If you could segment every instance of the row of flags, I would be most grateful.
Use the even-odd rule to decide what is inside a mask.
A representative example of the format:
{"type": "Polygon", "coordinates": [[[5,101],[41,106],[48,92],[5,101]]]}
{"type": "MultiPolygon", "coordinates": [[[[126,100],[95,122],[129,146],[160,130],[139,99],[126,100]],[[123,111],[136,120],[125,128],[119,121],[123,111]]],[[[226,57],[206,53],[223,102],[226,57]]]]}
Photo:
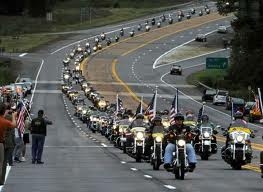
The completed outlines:
{"type": "MultiPolygon", "coordinates": [[[[136,109],[135,116],[140,113],[141,114],[143,114],[147,116],[149,120],[151,120],[155,117],[156,113],[157,93],[157,88],[152,98],[145,111],[143,113],[143,97],[141,97],[141,99],[137,108],[136,109]]],[[[176,93],[173,100],[171,104],[169,115],[170,123],[172,126],[175,122],[174,119],[175,115],[179,112],[178,109],[178,88],[176,88],[176,93]]],[[[262,115],[262,109],[263,109],[262,105],[261,94],[260,88],[258,88],[258,95],[254,94],[255,104],[255,109],[253,110],[260,112],[262,115]]],[[[204,113],[204,109],[205,105],[203,103],[202,105],[198,112],[197,118],[197,122],[199,123],[201,122],[201,118],[204,113]]],[[[123,105],[122,100],[118,97],[118,93],[117,95],[116,102],[116,110],[123,109],[123,105]]],[[[232,101],[231,106],[232,104],[231,111],[231,119],[233,119],[233,114],[239,110],[239,109],[232,101]]]]}

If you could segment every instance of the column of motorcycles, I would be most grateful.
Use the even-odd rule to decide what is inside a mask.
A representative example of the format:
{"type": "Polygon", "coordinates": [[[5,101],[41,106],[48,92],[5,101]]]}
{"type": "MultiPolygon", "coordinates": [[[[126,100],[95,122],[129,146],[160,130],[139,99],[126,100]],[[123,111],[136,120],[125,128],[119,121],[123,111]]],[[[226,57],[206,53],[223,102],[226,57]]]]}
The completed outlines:
{"type": "MultiPolygon", "coordinates": [[[[176,145],[176,150],[173,155],[173,173],[176,179],[184,179],[185,173],[188,167],[188,161],[186,151],[186,137],[191,137],[192,143],[194,147],[196,154],[200,156],[202,160],[208,160],[210,156],[217,153],[217,145],[215,137],[217,133],[214,129],[208,126],[199,126],[193,121],[191,126],[192,130],[191,135],[176,135],[168,130],[170,123],[166,113],[161,113],[161,126],[155,126],[150,129],[152,125],[147,119],[143,117],[144,126],[130,126],[135,117],[131,111],[121,111],[121,115],[116,115],[115,111],[116,105],[108,102],[97,92],[89,84],[82,75],[82,71],[80,65],[84,58],[91,53],[91,47],[88,42],[83,50],[80,46],[71,52],[67,58],[63,62],[64,67],[62,91],[69,99],[75,107],[75,116],[79,118],[93,133],[99,132],[111,141],[116,147],[121,149],[125,153],[132,157],[138,162],[145,161],[150,162],[154,170],[158,170],[163,161],[164,153],[167,142],[173,140],[176,145]],[[76,80],[82,91],[78,91],[72,87],[72,80],[76,80]],[[70,66],[70,59],[76,58],[74,65],[75,67],[71,73],[70,66]],[[87,106],[85,102],[85,97],[92,101],[93,106],[87,106]],[[124,122],[122,118],[126,119],[124,122]]],[[[250,140],[250,131],[233,127],[227,130],[225,136],[229,137],[227,148],[221,152],[223,160],[235,169],[241,169],[241,166],[251,162],[252,152],[250,140]]],[[[93,51],[100,49],[99,42],[102,40],[107,40],[106,34],[102,33],[100,37],[95,37],[95,45],[93,51]]],[[[263,178],[263,151],[261,154],[261,169],[263,178]]],[[[120,36],[124,36],[124,30],[120,29],[120,36]]],[[[164,14],[161,18],[162,22],[166,20],[164,14]]],[[[146,30],[151,30],[147,22],[147,24],[146,30]]],[[[195,10],[191,9],[191,14],[195,14],[195,10]]],[[[156,20],[152,20],[152,25],[155,25],[156,20]]],[[[134,36],[134,31],[129,34],[134,36]]],[[[116,42],[120,37],[116,36],[116,42]]],[[[184,17],[182,11],[180,16],[184,17]]],[[[138,26],[139,31],[142,26],[138,26]]],[[[160,25],[158,21],[157,26],[160,25]]],[[[111,44],[109,39],[108,43],[111,44]]]]}

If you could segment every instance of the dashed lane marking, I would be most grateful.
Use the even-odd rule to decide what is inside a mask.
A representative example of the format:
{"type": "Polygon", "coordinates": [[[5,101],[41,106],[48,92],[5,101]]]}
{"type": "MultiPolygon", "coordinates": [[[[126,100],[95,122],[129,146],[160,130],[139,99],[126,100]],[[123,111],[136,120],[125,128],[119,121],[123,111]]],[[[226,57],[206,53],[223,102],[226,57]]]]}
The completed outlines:
{"type": "Polygon", "coordinates": [[[169,189],[174,190],[176,189],[176,187],[169,185],[165,185],[163,186],[169,189]]]}
{"type": "Polygon", "coordinates": [[[149,175],[144,175],[144,177],[151,179],[153,177],[149,175]]]}

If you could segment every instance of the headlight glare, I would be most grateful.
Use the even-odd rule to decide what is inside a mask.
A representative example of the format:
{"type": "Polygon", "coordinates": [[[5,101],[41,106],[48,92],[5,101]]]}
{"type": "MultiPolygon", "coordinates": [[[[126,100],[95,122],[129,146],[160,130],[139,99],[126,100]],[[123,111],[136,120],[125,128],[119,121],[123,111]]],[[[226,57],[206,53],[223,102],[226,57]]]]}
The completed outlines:
{"type": "Polygon", "coordinates": [[[180,140],[182,139],[178,140],[178,145],[182,147],[183,146],[186,144],[185,140],[180,140]]]}

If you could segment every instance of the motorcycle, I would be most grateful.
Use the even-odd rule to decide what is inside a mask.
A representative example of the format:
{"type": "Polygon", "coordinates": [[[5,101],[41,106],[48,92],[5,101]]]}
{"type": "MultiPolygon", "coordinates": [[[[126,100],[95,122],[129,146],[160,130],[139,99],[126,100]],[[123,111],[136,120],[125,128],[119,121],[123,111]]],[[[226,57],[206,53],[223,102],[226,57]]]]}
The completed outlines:
{"type": "Polygon", "coordinates": [[[156,21],[154,17],[151,21],[151,24],[154,25],[155,25],[156,21]]]}
{"type": "Polygon", "coordinates": [[[127,145],[126,148],[127,153],[132,157],[136,159],[136,162],[141,162],[144,156],[145,148],[145,132],[146,128],[144,127],[135,127],[130,130],[130,133],[132,134],[127,134],[127,136],[130,140],[134,140],[129,144],[131,145],[127,145]]]}
{"type": "Polygon", "coordinates": [[[124,36],[124,30],[123,27],[120,31],[120,36],[124,36]]]}
{"type": "Polygon", "coordinates": [[[104,32],[100,35],[102,41],[106,39],[106,36],[104,32]]]}
{"type": "Polygon", "coordinates": [[[251,163],[252,155],[252,151],[250,137],[253,137],[251,130],[249,128],[239,127],[230,127],[227,133],[225,131],[224,136],[228,135],[229,139],[227,147],[223,148],[222,147],[221,155],[223,160],[230,165],[233,169],[237,170],[241,170],[241,166],[251,163]]]}
{"type": "Polygon", "coordinates": [[[118,136],[116,140],[116,143],[118,147],[119,148],[123,150],[123,153],[126,153],[126,133],[129,127],[129,125],[119,125],[119,132],[118,136]]]}
{"type": "Polygon", "coordinates": [[[178,17],[178,22],[182,21],[182,16],[180,14],[178,17]]]}
{"type": "Polygon", "coordinates": [[[147,24],[145,28],[146,32],[149,32],[151,27],[148,25],[147,24]]]}
{"type": "Polygon", "coordinates": [[[151,148],[151,157],[150,161],[152,166],[153,166],[153,170],[159,170],[160,165],[163,163],[163,142],[164,134],[161,132],[155,132],[157,133],[153,133],[152,136],[154,142],[152,147],[151,148]]]}
{"type": "Polygon", "coordinates": [[[182,134],[180,135],[176,135],[172,132],[171,131],[168,135],[170,141],[175,141],[176,149],[175,153],[174,151],[173,154],[173,159],[172,164],[173,166],[172,171],[175,176],[175,179],[179,179],[184,180],[185,176],[185,174],[188,170],[189,165],[186,152],[186,135],[182,134]]]}
{"type": "Polygon", "coordinates": [[[142,26],[140,25],[142,24],[138,24],[137,29],[139,31],[140,31],[142,26]]]}
{"type": "Polygon", "coordinates": [[[135,33],[134,30],[132,31],[130,31],[130,37],[133,37],[135,33]]]}
{"type": "Polygon", "coordinates": [[[169,18],[168,21],[169,24],[172,24],[173,23],[173,19],[171,18],[169,18]]]}
{"type": "Polygon", "coordinates": [[[203,12],[202,9],[199,13],[199,16],[203,16],[203,12]]]}
{"type": "Polygon", "coordinates": [[[217,153],[217,143],[213,142],[214,139],[213,134],[217,134],[217,131],[215,130],[213,131],[212,127],[207,127],[201,126],[199,130],[198,129],[199,134],[195,137],[199,137],[197,139],[198,143],[197,141],[194,145],[194,148],[196,152],[196,154],[200,155],[201,159],[204,160],[208,160],[209,156],[210,156],[213,154],[217,153]]]}
{"type": "Polygon", "coordinates": [[[161,26],[161,22],[158,22],[157,24],[157,28],[160,28],[161,26]]]}
{"type": "Polygon", "coordinates": [[[91,115],[90,118],[89,125],[88,126],[90,130],[94,133],[97,131],[98,131],[99,127],[99,117],[96,115],[91,115]]]}

